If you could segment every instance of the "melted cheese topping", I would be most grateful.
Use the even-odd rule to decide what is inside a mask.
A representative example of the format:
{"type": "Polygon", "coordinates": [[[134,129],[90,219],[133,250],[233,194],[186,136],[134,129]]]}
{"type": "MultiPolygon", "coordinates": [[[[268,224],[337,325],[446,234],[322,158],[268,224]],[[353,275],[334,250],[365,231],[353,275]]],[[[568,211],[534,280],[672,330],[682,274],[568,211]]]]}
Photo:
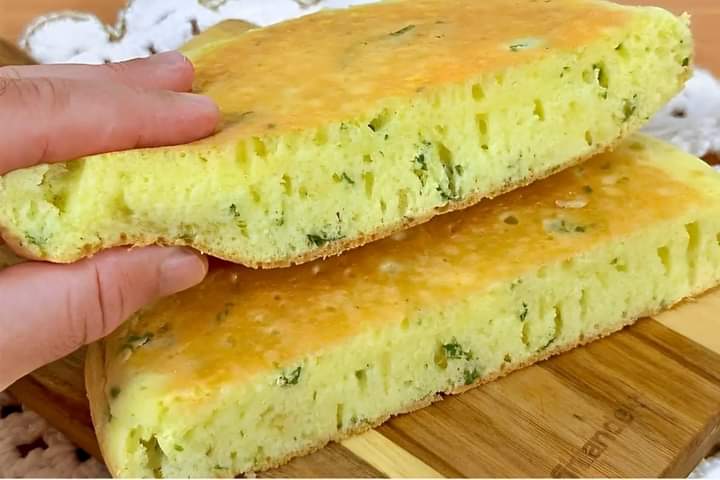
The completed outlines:
{"type": "MultiPolygon", "coordinates": [[[[688,170],[696,180],[710,174],[702,168],[692,170],[680,162],[680,174],[646,153],[646,140],[638,137],[615,151],[511,193],[460,212],[441,216],[426,224],[338,257],[289,269],[257,271],[225,264],[215,265],[206,281],[196,288],[158,303],[121,328],[108,343],[109,374],[117,383],[136,370],[165,374],[184,385],[212,384],[231,380],[237,382],[254,374],[284,366],[311,352],[321,352],[360,333],[374,332],[389,324],[400,325],[411,313],[450,304],[491,290],[494,285],[516,279],[541,267],[558,263],[615,239],[632,234],[708,202],[707,196],[687,183],[688,170]]],[[[651,141],[654,152],[666,152],[668,148],[651,141]]],[[[670,160],[680,155],[676,153],[667,155],[670,160]]]]}
{"type": "Polygon", "coordinates": [[[437,87],[466,81],[473,77],[540,60],[561,51],[574,51],[626,25],[632,17],[634,9],[606,3],[571,0],[518,0],[510,7],[505,0],[413,0],[398,2],[385,2],[344,10],[326,11],[267,28],[252,31],[204,50],[193,59],[197,70],[195,90],[213,97],[220,105],[226,120],[225,130],[213,141],[262,134],[271,134],[316,127],[327,122],[342,121],[362,115],[387,98],[413,96],[437,87]]]}

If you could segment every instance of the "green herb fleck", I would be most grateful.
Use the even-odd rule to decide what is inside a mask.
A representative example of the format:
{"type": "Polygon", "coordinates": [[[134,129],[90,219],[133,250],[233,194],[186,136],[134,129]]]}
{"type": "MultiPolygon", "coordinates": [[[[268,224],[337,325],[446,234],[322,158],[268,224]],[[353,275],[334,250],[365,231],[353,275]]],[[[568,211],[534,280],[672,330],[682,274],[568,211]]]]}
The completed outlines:
{"type": "Polygon", "coordinates": [[[46,238],[28,233],[29,232],[25,232],[25,237],[29,243],[38,247],[42,247],[46,242],[46,238]]]}
{"type": "Polygon", "coordinates": [[[321,232],[320,234],[307,234],[306,236],[309,242],[313,245],[317,247],[321,247],[330,242],[342,239],[345,237],[341,236],[334,237],[321,232]]]}
{"type": "Polygon", "coordinates": [[[519,317],[522,323],[523,322],[526,320],[528,313],[528,307],[527,303],[523,302],[522,305],[522,310],[519,316],[519,317]]]}
{"type": "Polygon", "coordinates": [[[241,232],[243,236],[247,237],[247,225],[245,221],[239,218],[240,214],[239,210],[236,204],[230,204],[229,210],[232,216],[236,219],[236,223],[241,232]]]}
{"type": "Polygon", "coordinates": [[[682,61],[682,64],[680,64],[684,67],[688,67],[690,62],[690,61],[689,57],[685,57],[682,61]]]}
{"type": "Polygon", "coordinates": [[[637,107],[637,95],[633,95],[632,99],[623,99],[623,121],[626,122],[636,113],[637,107]]]}
{"type": "Polygon", "coordinates": [[[239,220],[239,218],[236,222],[237,225],[240,230],[240,233],[245,237],[247,237],[247,225],[245,221],[243,220],[239,220]]]}
{"type": "Polygon", "coordinates": [[[588,227],[584,225],[579,224],[575,224],[571,222],[564,219],[556,219],[552,221],[545,223],[546,230],[557,233],[585,233],[588,227]]]}
{"type": "Polygon", "coordinates": [[[593,190],[591,186],[589,185],[585,185],[582,187],[582,191],[587,194],[589,194],[593,193],[593,190]]]}
{"type": "Polygon", "coordinates": [[[454,170],[455,168],[455,172],[459,175],[463,175],[464,171],[464,169],[462,165],[458,164],[459,165],[455,165],[454,170]]]}
{"type": "Polygon", "coordinates": [[[424,153],[421,153],[416,156],[414,160],[415,166],[413,172],[420,181],[422,186],[424,187],[426,183],[428,174],[427,173],[428,168],[427,165],[425,155],[424,153]]]}
{"type": "Polygon", "coordinates": [[[226,303],[224,306],[223,310],[217,314],[215,319],[217,323],[221,323],[226,320],[235,304],[231,303],[226,303]]]}
{"type": "Polygon", "coordinates": [[[415,29],[416,27],[417,26],[411,24],[404,27],[396,31],[389,34],[391,36],[399,36],[409,32],[415,29]]]}
{"type": "Polygon", "coordinates": [[[525,42],[518,42],[520,43],[512,44],[508,47],[512,52],[516,52],[529,47],[529,44],[525,42]]]}
{"type": "Polygon", "coordinates": [[[553,337],[549,339],[547,343],[539,348],[538,351],[541,352],[545,350],[555,341],[557,337],[555,336],[553,336],[553,337]]]}
{"type": "Polygon", "coordinates": [[[516,225],[519,223],[518,219],[514,216],[513,215],[509,215],[503,219],[504,223],[508,224],[509,225],[516,225]]]}
{"type": "Polygon", "coordinates": [[[183,452],[184,450],[184,449],[181,445],[177,444],[174,445],[174,450],[178,451],[179,452],[183,452]]]}
{"type": "Polygon", "coordinates": [[[110,393],[111,398],[115,399],[120,395],[121,391],[121,389],[120,388],[115,386],[111,388],[110,393]]]}
{"type": "Polygon", "coordinates": [[[127,337],[125,343],[120,350],[130,349],[128,350],[134,351],[139,348],[149,343],[153,339],[154,335],[153,333],[146,333],[142,335],[138,335],[132,334],[127,337]]]}
{"type": "Polygon", "coordinates": [[[447,187],[440,185],[435,189],[440,193],[442,199],[446,201],[455,200],[460,199],[460,195],[457,186],[455,174],[452,166],[448,163],[443,163],[443,168],[445,172],[447,180],[447,187]]]}
{"type": "Polygon", "coordinates": [[[463,374],[464,378],[464,384],[466,385],[470,385],[476,382],[479,377],[480,377],[480,373],[477,368],[473,368],[472,370],[466,369],[463,374]]]}
{"type": "Polygon", "coordinates": [[[288,374],[284,373],[278,378],[277,383],[278,385],[283,386],[294,385],[298,384],[302,369],[302,366],[298,366],[288,374]]]}
{"type": "Polygon", "coordinates": [[[284,210],[282,210],[278,212],[275,213],[279,215],[274,219],[274,222],[276,226],[280,226],[284,225],[285,221],[285,214],[284,210]]]}
{"type": "Polygon", "coordinates": [[[423,171],[428,171],[425,155],[424,153],[420,153],[415,157],[415,161],[419,166],[419,168],[423,171]]]}
{"type": "Polygon", "coordinates": [[[453,339],[451,343],[441,345],[448,359],[463,359],[470,360],[472,357],[472,353],[469,351],[464,351],[461,345],[454,339],[453,339]]]}
{"type": "Polygon", "coordinates": [[[345,172],[341,172],[343,173],[341,175],[335,174],[333,174],[333,179],[337,182],[344,181],[351,185],[355,185],[355,181],[345,172]]]}

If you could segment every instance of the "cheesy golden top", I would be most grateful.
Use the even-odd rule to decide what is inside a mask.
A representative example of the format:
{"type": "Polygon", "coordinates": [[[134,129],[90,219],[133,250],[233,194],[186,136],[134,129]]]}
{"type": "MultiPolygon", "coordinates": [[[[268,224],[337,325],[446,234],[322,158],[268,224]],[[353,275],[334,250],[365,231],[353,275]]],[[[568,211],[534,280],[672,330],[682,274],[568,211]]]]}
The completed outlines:
{"type": "Polygon", "coordinates": [[[120,328],[106,343],[106,366],[109,378],[119,385],[134,372],[157,373],[188,385],[221,383],[229,379],[236,381],[296,361],[308,352],[319,352],[355,335],[402,322],[410,313],[442,307],[514,280],[542,266],[558,263],[601,245],[718,201],[719,176],[705,165],[658,142],[636,137],[613,153],[601,155],[581,165],[491,201],[441,217],[397,235],[334,258],[288,269],[256,271],[224,264],[214,267],[206,281],[194,289],[161,301],[120,328]]]}
{"type": "Polygon", "coordinates": [[[246,32],[231,39],[209,36],[206,48],[190,52],[197,69],[196,91],[211,96],[219,103],[226,122],[224,130],[216,140],[270,134],[315,127],[327,122],[352,120],[372,112],[376,105],[389,98],[432,93],[434,87],[462,82],[518,64],[530,63],[562,51],[573,51],[625,26],[636,12],[652,12],[590,0],[482,0],[410,0],[384,2],[346,9],[324,11],[270,27],[246,32]]]}

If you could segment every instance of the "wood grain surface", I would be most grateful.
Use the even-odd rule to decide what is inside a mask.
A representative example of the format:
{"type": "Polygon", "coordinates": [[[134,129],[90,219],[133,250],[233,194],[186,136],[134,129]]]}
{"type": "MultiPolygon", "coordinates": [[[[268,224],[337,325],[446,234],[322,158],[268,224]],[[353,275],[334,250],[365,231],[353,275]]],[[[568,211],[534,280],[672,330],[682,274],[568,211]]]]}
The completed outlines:
{"type": "MultiPolygon", "coordinates": [[[[261,477],[390,477],[397,478],[582,476],[587,477],[685,477],[720,440],[720,355],[648,318],[618,334],[514,373],[509,376],[407,415],[396,417],[379,428],[294,461],[261,477]]],[[[98,450],[89,417],[82,378],[82,353],[42,369],[12,386],[11,394],[42,415],[84,449],[97,455],[98,450]]],[[[712,310],[720,300],[720,291],[713,292],[692,304],[675,309],[674,315],[691,322],[703,305],[712,310]]]]}

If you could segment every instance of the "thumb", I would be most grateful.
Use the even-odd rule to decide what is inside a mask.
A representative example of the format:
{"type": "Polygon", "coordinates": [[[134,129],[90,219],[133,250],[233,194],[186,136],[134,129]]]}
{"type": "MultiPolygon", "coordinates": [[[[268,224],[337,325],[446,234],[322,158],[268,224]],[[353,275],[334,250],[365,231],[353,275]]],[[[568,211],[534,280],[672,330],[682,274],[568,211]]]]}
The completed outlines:
{"type": "Polygon", "coordinates": [[[0,272],[0,390],[24,375],[110,333],[121,323],[143,306],[157,299],[191,287],[201,281],[207,272],[207,262],[205,258],[189,249],[148,247],[140,249],[113,249],[72,265],[60,265],[41,263],[28,263],[15,266],[0,272]]]}

